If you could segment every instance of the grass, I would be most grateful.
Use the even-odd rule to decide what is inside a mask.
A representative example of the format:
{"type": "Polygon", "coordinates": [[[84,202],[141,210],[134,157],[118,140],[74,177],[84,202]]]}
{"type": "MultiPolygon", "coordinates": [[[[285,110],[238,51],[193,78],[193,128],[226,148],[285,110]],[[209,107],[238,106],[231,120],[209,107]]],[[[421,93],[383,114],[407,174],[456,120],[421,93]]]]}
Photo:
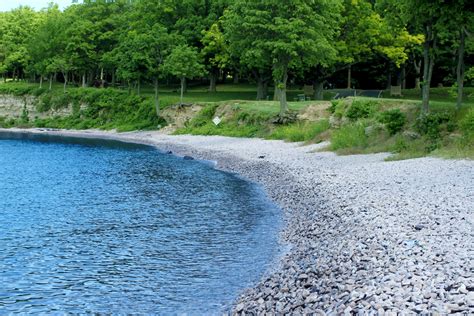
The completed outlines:
{"type": "Polygon", "coordinates": [[[360,122],[343,125],[342,127],[334,131],[331,138],[331,143],[330,148],[335,151],[339,151],[349,153],[347,150],[350,149],[350,154],[360,150],[364,149],[368,143],[367,135],[366,137],[365,132],[366,125],[360,122]]]}
{"type": "MultiPolygon", "coordinates": [[[[450,88],[435,88],[431,90],[430,106],[433,117],[423,124],[432,124],[419,131],[420,103],[418,90],[404,90],[402,97],[394,98],[384,93],[384,98],[378,99],[359,97],[334,102],[331,108],[333,115],[329,120],[330,113],[323,110],[329,102],[321,101],[288,102],[290,110],[301,115],[299,120],[283,125],[273,124],[273,120],[279,112],[279,103],[275,101],[256,101],[254,84],[225,84],[217,86],[217,93],[209,93],[205,85],[189,87],[184,99],[185,103],[202,104],[203,110],[175,133],[182,134],[207,135],[221,135],[239,137],[260,137],[290,141],[316,142],[331,139],[330,149],[340,154],[383,152],[392,152],[391,160],[412,158],[430,155],[449,158],[474,158],[474,152],[474,88],[466,88],[465,104],[461,111],[455,112],[455,101],[450,88]],[[405,121],[397,122],[386,121],[388,117],[396,117],[393,111],[399,111],[405,121]],[[218,112],[223,122],[216,127],[211,121],[218,112]],[[309,107],[323,109],[308,116],[303,115],[309,107]],[[440,117],[447,116],[447,120],[437,121],[436,114],[440,117]],[[388,130],[387,126],[400,126],[395,130],[388,130]],[[393,115],[381,115],[391,111],[393,115]]],[[[37,110],[44,111],[70,106],[76,109],[71,116],[43,119],[11,118],[0,117],[0,127],[28,126],[82,129],[94,128],[126,130],[153,129],[165,123],[156,116],[152,101],[153,91],[152,87],[144,87],[140,96],[125,90],[68,87],[65,95],[60,84],[53,85],[53,90],[41,89],[35,84],[9,82],[0,86],[0,94],[27,95],[37,96],[37,110]],[[79,109],[81,102],[89,105],[87,109],[79,109]]],[[[161,109],[179,101],[178,85],[162,86],[160,93],[161,109]]],[[[289,89],[288,100],[292,100],[303,91],[296,89],[289,89]]],[[[331,98],[337,91],[325,91],[325,99],[331,98]]]]}
{"type": "Polygon", "coordinates": [[[328,119],[322,119],[316,122],[300,122],[284,126],[279,126],[274,129],[267,137],[269,139],[279,139],[292,142],[300,142],[319,141],[322,139],[317,139],[317,137],[324,133],[330,128],[330,124],[328,119]]]}

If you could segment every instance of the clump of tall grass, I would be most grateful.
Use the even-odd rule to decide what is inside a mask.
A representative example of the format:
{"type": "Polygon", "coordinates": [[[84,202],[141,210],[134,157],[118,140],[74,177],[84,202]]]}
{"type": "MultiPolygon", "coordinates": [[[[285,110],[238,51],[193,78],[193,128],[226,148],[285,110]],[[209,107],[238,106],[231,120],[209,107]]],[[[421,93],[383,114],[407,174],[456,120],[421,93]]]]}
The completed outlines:
{"type": "Polygon", "coordinates": [[[365,124],[359,122],[347,124],[334,131],[331,138],[331,143],[330,148],[336,151],[344,149],[360,149],[365,148],[368,144],[368,138],[365,133],[365,124]]]}
{"type": "Polygon", "coordinates": [[[329,121],[327,119],[323,119],[316,122],[300,122],[284,126],[280,126],[275,129],[268,137],[270,139],[280,139],[292,142],[296,142],[309,141],[313,140],[319,135],[328,130],[330,127],[329,121]]]}

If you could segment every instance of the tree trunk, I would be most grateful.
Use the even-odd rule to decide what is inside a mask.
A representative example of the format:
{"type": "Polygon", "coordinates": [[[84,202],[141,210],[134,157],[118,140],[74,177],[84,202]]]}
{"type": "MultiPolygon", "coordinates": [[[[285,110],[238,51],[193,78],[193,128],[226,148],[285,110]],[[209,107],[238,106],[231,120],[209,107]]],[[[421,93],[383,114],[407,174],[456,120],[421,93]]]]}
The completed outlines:
{"type": "Polygon", "coordinates": [[[436,45],[434,34],[431,26],[427,26],[425,32],[424,54],[423,71],[423,77],[422,100],[422,110],[425,114],[429,111],[429,101],[431,81],[434,64],[434,58],[433,54],[434,54],[433,50],[435,49],[436,45]]]}
{"type": "Polygon", "coordinates": [[[269,80],[264,80],[263,87],[263,98],[264,100],[268,100],[269,95],[268,91],[269,85],[269,80]]]}
{"type": "Polygon", "coordinates": [[[418,61],[414,60],[414,66],[416,75],[415,80],[415,89],[420,89],[420,84],[421,64],[421,60],[418,61]]]}
{"type": "Polygon", "coordinates": [[[181,87],[183,91],[183,93],[186,93],[187,91],[187,81],[185,77],[184,79],[184,83],[182,80],[181,85],[181,87]]]}
{"type": "Polygon", "coordinates": [[[155,91],[154,98],[154,102],[157,116],[159,117],[160,115],[160,107],[159,92],[158,88],[159,88],[158,82],[158,78],[155,78],[154,81],[154,93],[155,91]]]}
{"type": "Polygon", "coordinates": [[[461,108],[463,100],[463,89],[465,72],[464,71],[465,66],[464,63],[465,39],[465,34],[464,27],[461,27],[460,34],[460,45],[458,51],[458,58],[456,74],[457,76],[457,98],[456,109],[458,110],[461,108]]]}
{"type": "Polygon", "coordinates": [[[183,105],[183,99],[184,93],[186,82],[186,78],[182,77],[184,78],[181,78],[181,83],[180,100],[180,105],[183,105]]]}
{"type": "Polygon", "coordinates": [[[116,83],[115,69],[114,71],[113,69],[111,74],[112,78],[111,81],[112,87],[115,87],[116,83]]]}
{"type": "Polygon", "coordinates": [[[260,78],[258,78],[257,81],[257,100],[263,100],[264,98],[264,91],[263,93],[264,85],[263,80],[260,78]]]}
{"type": "Polygon", "coordinates": [[[39,88],[41,89],[43,85],[43,77],[44,76],[40,75],[40,84],[39,88]]]}
{"type": "Polygon", "coordinates": [[[222,78],[221,82],[224,84],[226,83],[227,77],[227,71],[223,70],[222,73],[222,78]]]}
{"type": "Polygon", "coordinates": [[[352,77],[351,65],[349,65],[347,75],[347,89],[351,89],[351,75],[352,77]]]}
{"type": "Polygon", "coordinates": [[[210,78],[209,92],[214,93],[216,92],[216,88],[217,76],[215,72],[213,71],[211,71],[209,80],[210,78]]]}
{"type": "Polygon", "coordinates": [[[49,80],[49,89],[51,92],[52,88],[53,75],[50,75],[49,80]]]}
{"type": "Polygon", "coordinates": [[[91,71],[89,72],[88,73],[88,78],[87,82],[88,80],[87,85],[89,86],[93,86],[94,80],[94,75],[92,71],[91,71]]]}
{"type": "Polygon", "coordinates": [[[314,94],[314,99],[317,100],[323,100],[323,94],[324,80],[315,80],[313,84],[314,94]]]}
{"type": "Polygon", "coordinates": [[[64,94],[66,92],[66,88],[68,80],[68,76],[67,72],[65,73],[63,73],[64,81],[63,90],[64,94]]]}
{"type": "Polygon", "coordinates": [[[277,87],[280,93],[279,92],[280,98],[279,96],[280,104],[280,116],[283,116],[288,110],[286,88],[288,77],[288,75],[286,67],[285,68],[282,79],[281,81],[277,87]]]}
{"type": "Polygon", "coordinates": [[[280,90],[278,86],[278,82],[275,82],[274,95],[273,100],[275,101],[279,101],[280,99],[280,90]]]}
{"type": "Polygon", "coordinates": [[[85,88],[86,86],[86,73],[84,72],[82,76],[82,87],[85,88]]]}
{"type": "Polygon", "coordinates": [[[238,84],[239,82],[239,72],[238,70],[234,70],[233,77],[233,82],[234,84],[238,84]]]}
{"type": "Polygon", "coordinates": [[[401,68],[400,75],[401,85],[401,89],[406,89],[406,64],[404,63],[401,68]]]}
{"type": "Polygon", "coordinates": [[[388,91],[391,87],[392,83],[392,77],[391,66],[390,61],[387,66],[387,77],[386,88],[388,91]]]}
{"type": "Polygon", "coordinates": [[[103,88],[104,88],[104,69],[105,68],[101,67],[100,78],[100,87],[103,88]]]}

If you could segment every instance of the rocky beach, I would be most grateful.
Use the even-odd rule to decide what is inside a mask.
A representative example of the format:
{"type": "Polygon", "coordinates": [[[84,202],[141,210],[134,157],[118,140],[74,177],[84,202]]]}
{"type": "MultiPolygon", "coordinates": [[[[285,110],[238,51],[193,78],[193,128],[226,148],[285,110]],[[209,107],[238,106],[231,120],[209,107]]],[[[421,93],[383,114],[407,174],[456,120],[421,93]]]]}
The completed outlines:
{"type": "Polygon", "coordinates": [[[381,315],[422,313],[443,314],[451,313],[474,314],[474,162],[470,160],[445,160],[434,158],[426,158],[389,162],[383,161],[389,154],[342,156],[320,151],[326,144],[307,145],[257,139],[195,136],[170,136],[155,132],[120,133],[93,131],[61,131],[36,129],[28,132],[81,137],[105,138],[149,144],[178,155],[214,161],[217,168],[236,173],[263,186],[268,196],[281,207],[285,224],[281,234],[281,242],[286,251],[271,270],[252,288],[243,292],[233,305],[233,314],[377,314],[381,315]]]}

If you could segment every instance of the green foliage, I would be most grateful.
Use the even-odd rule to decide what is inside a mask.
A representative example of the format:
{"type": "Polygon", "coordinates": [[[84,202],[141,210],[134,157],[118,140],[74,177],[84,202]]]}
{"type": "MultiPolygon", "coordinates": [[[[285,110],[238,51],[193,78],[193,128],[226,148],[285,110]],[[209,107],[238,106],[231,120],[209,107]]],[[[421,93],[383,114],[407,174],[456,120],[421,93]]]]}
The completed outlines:
{"type": "Polygon", "coordinates": [[[25,124],[29,122],[29,112],[26,106],[27,105],[24,105],[21,116],[21,122],[25,124]]]}
{"type": "Polygon", "coordinates": [[[199,76],[204,73],[204,67],[201,60],[200,56],[197,51],[197,50],[187,45],[180,45],[173,49],[170,55],[166,58],[164,62],[163,69],[166,73],[170,74],[178,78],[186,78],[191,79],[199,76]]]}
{"type": "Polygon", "coordinates": [[[365,129],[366,125],[360,122],[355,123],[347,124],[338,129],[333,132],[331,139],[331,149],[336,151],[351,148],[365,148],[368,143],[368,139],[365,133],[365,129]]]}
{"type": "Polygon", "coordinates": [[[244,65],[251,69],[271,69],[274,81],[280,94],[280,115],[287,111],[286,94],[286,87],[289,70],[299,71],[305,67],[309,67],[317,65],[327,65],[333,63],[336,58],[336,50],[334,46],[334,38],[339,28],[338,21],[340,17],[341,6],[339,1],[297,1],[291,0],[282,2],[274,0],[256,1],[237,0],[233,3],[224,18],[224,27],[231,44],[231,49],[244,65]]]}
{"type": "Polygon", "coordinates": [[[470,110],[469,110],[465,116],[460,122],[460,127],[462,132],[463,132],[467,135],[474,137],[474,108],[470,110]]]}
{"type": "Polygon", "coordinates": [[[236,110],[231,117],[227,115],[217,127],[212,121],[212,120],[220,104],[207,104],[199,113],[199,114],[186,124],[184,128],[176,131],[176,134],[208,135],[219,135],[237,137],[253,137],[261,135],[262,131],[264,128],[264,121],[261,121],[262,117],[257,113],[248,112],[236,110]]]}
{"type": "Polygon", "coordinates": [[[0,94],[7,95],[19,96],[34,95],[38,95],[42,94],[45,90],[39,89],[33,85],[28,85],[21,83],[9,83],[7,84],[0,84],[0,94]]]}
{"type": "Polygon", "coordinates": [[[337,105],[339,104],[340,100],[331,100],[331,105],[332,106],[328,107],[328,112],[332,114],[334,114],[336,110],[337,105]]]}
{"type": "Polygon", "coordinates": [[[361,119],[370,117],[374,114],[377,109],[378,105],[378,103],[374,101],[358,99],[355,99],[347,110],[345,114],[351,121],[355,121],[361,119]]]}
{"type": "Polygon", "coordinates": [[[452,117],[448,112],[432,112],[424,115],[423,112],[416,120],[415,127],[420,134],[428,136],[430,139],[435,140],[440,139],[442,131],[446,129],[452,117]]]}
{"type": "Polygon", "coordinates": [[[316,122],[300,122],[293,124],[285,126],[279,126],[272,131],[268,138],[271,139],[280,139],[292,142],[296,142],[309,141],[313,140],[319,135],[328,130],[330,126],[328,119],[324,119],[316,122]]]}
{"type": "Polygon", "coordinates": [[[3,128],[10,128],[15,126],[16,124],[15,120],[13,119],[2,116],[0,116],[0,127],[3,128]]]}
{"type": "Polygon", "coordinates": [[[381,113],[379,117],[379,121],[384,124],[387,128],[390,134],[390,135],[394,135],[402,130],[404,126],[406,123],[406,115],[399,110],[401,109],[390,109],[392,110],[385,111],[381,113]]]}
{"type": "Polygon", "coordinates": [[[199,114],[195,117],[194,117],[190,123],[190,126],[195,127],[201,127],[205,125],[210,124],[215,115],[215,112],[219,105],[217,104],[210,104],[206,106],[198,113],[199,114]]]}
{"type": "MultiPolygon", "coordinates": [[[[65,117],[52,117],[34,120],[33,125],[39,127],[43,127],[73,129],[85,129],[92,128],[126,130],[132,130],[155,129],[159,125],[164,126],[165,122],[156,116],[154,106],[150,99],[134,95],[130,95],[123,91],[111,89],[104,89],[82,88],[80,89],[71,89],[65,94],[59,91],[44,91],[36,98],[36,109],[40,112],[56,111],[68,107],[72,107],[72,114],[65,117]],[[83,109],[80,108],[80,104],[85,104],[88,106],[83,109]]],[[[27,111],[24,111],[19,121],[12,124],[29,123],[27,111]]],[[[2,122],[2,127],[11,127],[12,123],[4,119],[2,122]]],[[[17,93],[24,92],[24,89],[15,89],[17,93]]],[[[162,105],[166,107],[166,102],[162,105]]]]}

